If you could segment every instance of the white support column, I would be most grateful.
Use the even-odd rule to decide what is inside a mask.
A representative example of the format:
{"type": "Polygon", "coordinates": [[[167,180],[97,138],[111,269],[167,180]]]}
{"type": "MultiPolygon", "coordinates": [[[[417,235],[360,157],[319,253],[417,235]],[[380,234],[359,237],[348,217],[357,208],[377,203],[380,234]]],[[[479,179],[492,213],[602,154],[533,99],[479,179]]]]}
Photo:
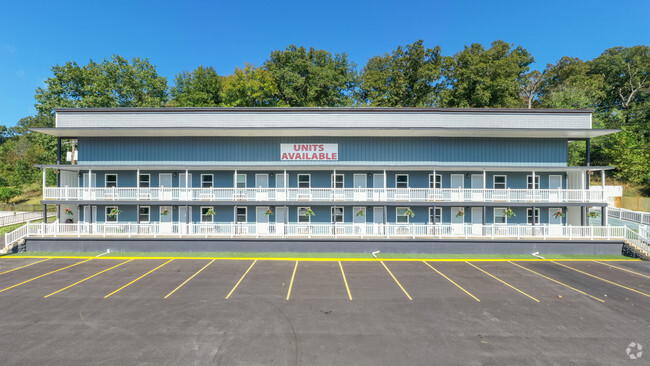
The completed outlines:
{"type": "Polygon", "coordinates": [[[387,174],[385,169],[384,172],[384,176],[383,178],[384,182],[383,186],[384,190],[387,189],[387,174]]]}
{"type": "Polygon", "coordinates": [[[485,190],[487,188],[486,185],[486,171],[484,168],[483,173],[483,189],[485,190]]]}
{"type": "Polygon", "coordinates": [[[433,169],[433,187],[431,188],[435,189],[436,187],[437,180],[436,175],[436,169],[433,169]]]}
{"type": "Polygon", "coordinates": [[[140,173],[140,169],[138,168],[136,172],[136,187],[139,191],[140,185],[140,180],[139,182],[140,173]]]}
{"type": "Polygon", "coordinates": [[[46,181],[46,168],[43,168],[42,181],[42,186],[43,196],[45,195],[46,181]]]}
{"type": "MultiPolygon", "coordinates": [[[[601,171],[601,184],[603,192],[605,191],[605,185],[606,185],[605,181],[606,179],[605,175],[605,171],[603,168],[601,171]]],[[[604,192],[603,194],[603,199],[604,197],[604,192]]]]}
{"type": "Polygon", "coordinates": [[[332,184],[332,188],[336,188],[336,169],[334,169],[333,172],[332,184]]]}
{"type": "Polygon", "coordinates": [[[233,187],[236,188],[237,188],[237,169],[234,170],[233,183],[233,187]]]}

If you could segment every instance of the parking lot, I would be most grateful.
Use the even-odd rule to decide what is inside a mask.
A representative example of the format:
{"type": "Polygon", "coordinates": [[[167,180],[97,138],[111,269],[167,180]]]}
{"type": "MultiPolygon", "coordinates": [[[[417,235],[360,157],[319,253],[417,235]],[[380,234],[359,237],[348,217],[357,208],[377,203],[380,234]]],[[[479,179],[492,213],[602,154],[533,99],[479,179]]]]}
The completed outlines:
{"type": "Polygon", "coordinates": [[[632,341],[650,349],[650,266],[648,262],[626,261],[605,262],[593,261],[368,261],[161,259],[94,259],[0,258],[0,322],[2,329],[0,348],[3,364],[46,364],[50,365],[101,364],[177,365],[182,364],[286,365],[507,364],[642,364],[650,353],[632,361],[625,350],[632,341]]]}

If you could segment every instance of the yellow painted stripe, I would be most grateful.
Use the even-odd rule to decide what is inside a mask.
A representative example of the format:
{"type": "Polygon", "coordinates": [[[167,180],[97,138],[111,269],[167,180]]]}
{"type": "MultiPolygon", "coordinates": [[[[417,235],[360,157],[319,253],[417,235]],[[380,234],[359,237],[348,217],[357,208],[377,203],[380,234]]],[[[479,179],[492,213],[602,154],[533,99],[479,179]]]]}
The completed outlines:
{"type": "Polygon", "coordinates": [[[597,297],[591,295],[564,283],[544,275],[533,270],[522,266],[518,264],[513,262],[508,262],[523,269],[542,277],[556,283],[566,287],[575,291],[582,294],[604,303],[605,301],[597,297]]]}
{"type": "Polygon", "coordinates": [[[44,298],[47,298],[53,295],[72,287],[96,276],[103,273],[118,267],[131,261],[132,260],[127,260],[119,264],[106,269],[92,275],[72,284],[61,289],[44,296],[44,298]]]}
{"type": "Polygon", "coordinates": [[[213,259],[208,263],[191,276],[182,283],[172,291],[165,296],[164,299],[168,298],[171,295],[179,289],[196,276],[202,271],[214,262],[215,260],[213,259]]]}
{"type": "Polygon", "coordinates": [[[254,260],[250,266],[239,280],[228,294],[225,299],[229,299],[229,298],[233,293],[245,277],[247,274],[252,268],[257,261],[258,260],[254,260]]]}
{"type": "Polygon", "coordinates": [[[350,289],[343,269],[342,263],[339,260],[339,264],[343,279],[345,285],[349,298],[349,300],[352,300],[352,297],[350,289]]]}
{"type": "Polygon", "coordinates": [[[78,262],[74,264],[58,269],[33,278],[22,282],[4,289],[0,290],[0,293],[19,286],[32,281],[46,276],[75,266],[89,261],[93,259],[93,258],[78,262]]]}
{"type": "MultiPolygon", "coordinates": [[[[124,260],[128,259],[139,260],[164,260],[168,259],[181,260],[195,260],[199,259],[206,260],[227,260],[231,261],[246,260],[289,261],[321,261],[325,262],[334,261],[354,261],[371,262],[379,260],[372,258],[338,258],[332,257],[328,258],[280,257],[186,257],[180,256],[176,257],[162,256],[143,257],[139,256],[132,257],[126,256],[115,257],[73,256],[48,256],[48,258],[57,259],[86,259],[88,258],[102,260],[124,260]]],[[[411,261],[418,262],[422,261],[435,262],[464,262],[468,261],[477,262],[505,262],[515,260],[520,262],[531,261],[535,262],[552,261],[569,261],[573,262],[586,261],[594,261],[594,259],[539,259],[535,258],[527,259],[515,259],[511,258],[503,259],[495,259],[455,258],[384,258],[380,259],[386,262],[393,261],[411,261]]],[[[640,259],[602,259],[603,262],[620,262],[641,261],[640,259]]],[[[9,256],[5,257],[0,257],[4,259],[14,259],[43,258],[43,256],[20,256],[16,257],[9,256]]]]}
{"type": "Polygon", "coordinates": [[[510,284],[503,280],[480,268],[477,266],[469,262],[465,262],[468,264],[479,270],[484,273],[502,283],[511,288],[524,295],[537,302],[541,302],[539,300],[523,291],[510,284]]]}
{"type": "Polygon", "coordinates": [[[594,275],[577,269],[560,263],[555,262],[551,262],[561,266],[562,266],[575,271],[594,278],[598,279],[602,281],[628,290],[645,296],[650,298],[650,294],[645,293],[637,290],[620,284],[594,275]]]}
{"type": "Polygon", "coordinates": [[[430,268],[456,286],[468,295],[473,298],[477,301],[480,302],[480,300],[475,296],[458,284],[450,278],[435,268],[425,261],[423,261],[423,263],[430,267],[430,268]]]}
{"type": "Polygon", "coordinates": [[[295,276],[298,266],[298,262],[297,260],[293,271],[293,273],[290,282],[286,298],[286,300],[289,300],[295,276]]]}
{"type": "Polygon", "coordinates": [[[45,259],[31,263],[26,265],[9,270],[2,272],[0,272],[0,275],[7,273],[8,273],[33,265],[47,261],[51,259],[52,258],[49,258],[45,259]]]}
{"type": "Polygon", "coordinates": [[[413,300],[412,298],[400,283],[382,260],[380,262],[388,272],[390,275],[402,290],[407,297],[412,301],[413,300]]]}
{"type": "Polygon", "coordinates": [[[175,259],[171,259],[149,271],[125,285],[114,291],[103,297],[107,298],[127,287],[141,279],[160,268],[172,261],[175,259]]]}
{"type": "Polygon", "coordinates": [[[593,262],[610,267],[611,267],[627,272],[650,279],[650,276],[627,269],[609,264],[607,263],[603,263],[599,261],[593,261],[593,262]]]}

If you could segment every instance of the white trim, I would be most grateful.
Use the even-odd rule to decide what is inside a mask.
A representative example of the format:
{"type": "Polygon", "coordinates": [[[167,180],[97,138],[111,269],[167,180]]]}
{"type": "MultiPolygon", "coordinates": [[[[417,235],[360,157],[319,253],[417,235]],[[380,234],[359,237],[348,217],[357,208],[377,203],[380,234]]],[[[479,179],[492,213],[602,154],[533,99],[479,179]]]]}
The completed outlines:
{"type": "Polygon", "coordinates": [[[432,210],[435,208],[435,213],[434,211],[433,216],[438,216],[440,217],[440,220],[436,220],[435,224],[437,225],[442,224],[443,213],[442,212],[442,207],[429,207],[428,208],[429,215],[428,220],[428,224],[433,224],[433,222],[431,219],[432,214],[432,210]],[[439,212],[439,216],[438,213],[437,212],[439,212]]]}
{"type": "Polygon", "coordinates": [[[331,218],[331,223],[334,224],[336,220],[332,220],[333,219],[335,219],[335,214],[334,210],[341,210],[341,221],[335,223],[344,223],[344,219],[345,211],[343,206],[331,206],[331,218]]]}
{"type": "Polygon", "coordinates": [[[551,178],[554,177],[559,177],[560,187],[558,188],[562,189],[563,185],[563,175],[553,174],[548,176],[548,189],[558,189],[556,188],[550,188],[551,178]]]}
{"type": "MultiPolygon", "coordinates": [[[[214,206],[201,206],[200,209],[200,215],[199,222],[202,223],[214,223],[214,216],[212,215],[204,215],[210,217],[210,221],[203,221],[203,215],[204,217],[203,209],[205,208],[214,210],[214,206]]],[[[192,222],[192,220],[189,221],[192,222]]]]}
{"type": "Polygon", "coordinates": [[[201,188],[214,188],[214,175],[212,174],[201,174],[201,178],[200,185],[201,183],[201,188]],[[210,180],[211,186],[209,187],[203,187],[204,180],[202,179],[206,176],[210,176],[210,180]]]}
{"type": "Polygon", "coordinates": [[[107,223],[118,223],[119,221],[119,214],[118,214],[114,216],[115,220],[116,221],[109,221],[109,215],[110,211],[108,211],[110,208],[111,212],[114,208],[115,209],[119,210],[118,206],[105,206],[105,210],[104,208],[105,214],[105,218],[104,222],[107,223]]]}
{"type": "Polygon", "coordinates": [[[405,173],[401,173],[399,174],[395,174],[395,188],[409,188],[409,174],[405,173]],[[406,176],[406,187],[398,187],[398,176],[406,176]]]}
{"type": "Polygon", "coordinates": [[[311,188],[311,174],[305,173],[299,173],[301,174],[297,174],[297,188],[311,188]],[[309,186],[307,187],[300,187],[300,177],[302,176],[308,176],[308,182],[307,182],[309,186]]]}
{"type": "Polygon", "coordinates": [[[119,186],[118,182],[119,180],[118,173],[105,173],[105,177],[104,182],[105,183],[104,188],[111,188],[113,187],[108,187],[107,184],[108,181],[107,178],[108,175],[115,175],[115,188],[118,188],[119,186]]]}
{"type": "Polygon", "coordinates": [[[507,208],[503,207],[494,207],[493,210],[493,224],[498,225],[507,225],[508,223],[508,218],[505,214],[505,211],[507,211],[507,208]],[[505,221],[502,223],[497,222],[496,220],[497,216],[503,216],[503,217],[505,221]],[[497,215],[497,210],[503,210],[503,215],[497,215]]]}
{"type": "Polygon", "coordinates": [[[409,224],[410,222],[410,216],[408,215],[398,215],[398,210],[402,209],[404,210],[408,210],[411,208],[409,207],[396,207],[395,210],[395,223],[398,224],[409,224]],[[406,217],[406,222],[398,222],[397,218],[399,217],[406,217]]]}
{"type": "Polygon", "coordinates": [[[151,188],[151,174],[149,173],[139,173],[138,176],[138,188],[151,188]],[[147,184],[148,182],[148,187],[143,187],[142,184],[141,176],[148,176],[149,178],[147,184]]]}
{"type": "Polygon", "coordinates": [[[245,173],[236,173],[235,178],[236,179],[235,184],[235,188],[245,188],[248,186],[247,183],[247,174],[245,173]],[[239,179],[240,175],[244,177],[244,186],[242,187],[238,187],[239,179]]]}
{"type": "MultiPolygon", "coordinates": [[[[492,188],[495,189],[507,189],[508,185],[507,184],[508,179],[507,175],[501,174],[496,174],[494,175],[493,176],[493,184],[492,188]],[[504,187],[502,188],[496,188],[496,177],[503,177],[504,179],[504,183],[503,181],[504,187]]],[[[501,184],[500,182],[499,184],[501,184]]]]}
{"type": "MultiPolygon", "coordinates": [[[[541,221],[541,212],[539,207],[535,207],[536,215],[535,225],[540,225],[541,221]]],[[[532,225],[532,223],[528,221],[529,215],[530,217],[529,212],[531,212],[532,208],[526,208],[526,216],[527,220],[526,224],[528,225],[532,225]]]]}
{"type": "MultiPolygon", "coordinates": [[[[234,222],[237,223],[248,223],[248,211],[247,206],[236,206],[235,209],[235,215],[234,222]],[[245,221],[238,221],[238,217],[239,215],[238,211],[241,209],[243,209],[245,213],[244,214],[245,221]]],[[[257,207],[267,207],[268,210],[268,206],[254,206],[257,207]]]]}
{"type": "MultiPolygon", "coordinates": [[[[151,206],[140,206],[140,210],[142,210],[144,208],[148,209],[147,210],[147,220],[145,221],[141,220],[140,217],[140,211],[137,212],[138,218],[140,223],[150,223],[151,221],[151,206]]],[[[159,214],[161,212],[160,210],[159,214]]]]}
{"type": "Polygon", "coordinates": [[[465,187],[465,175],[463,174],[450,174],[450,187],[448,188],[455,189],[459,189],[457,188],[464,189],[465,187]],[[454,178],[455,177],[457,177],[460,176],[462,185],[458,187],[456,187],[452,186],[454,178]]]}
{"type": "Polygon", "coordinates": [[[526,178],[526,189],[537,190],[539,190],[541,185],[541,180],[540,175],[536,174],[535,175],[535,179],[533,183],[534,183],[532,188],[528,188],[529,186],[529,182],[533,176],[533,175],[527,175],[526,178]]]}
{"type": "Polygon", "coordinates": [[[268,173],[256,173],[255,176],[255,188],[259,188],[258,179],[258,177],[265,176],[266,178],[267,187],[262,187],[265,188],[270,188],[270,178],[268,173]]]}
{"type": "Polygon", "coordinates": [[[305,209],[306,210],[310,209],[310,207],[301,206],[296,208],[297,210],[297,223],[302,224],[306,224],[304,223],[311,224],[311,216],[307,216],[303,215],[300,214],[301,209],[305,209]],[[306,217],[308,221],[306,222],[300,222],[300,218],[301,216],[304,217],[306,217]]]}
{"type": "Polygon", "coordinates": [[[368,187],[368,178],[367,174],[363,173],[354,173],[353,176],[353,185],[355,185],[351,188],[358,188],[367,189],[368,187]],[[357,176],[358,177],[361,176],[363,177],[363,181],[365,182],[364,187],[358,187],[354,184],[356,180],[357,176]]]}
{"type": "Polygon", "coordinates": [[[341,174],[337,173],[338,174],[331,174],[331,188],[337,188],[339,187],[335,187],[335,183],[336,183],[335,177],[342,177],[341,184],[343,185],[340,188],[345,188],[345,174],[341,174]]]}
{"type": "Polygon", "coordinates": [[[173,187],[173,174],[171,173],[159,173],[159,178],[158,185],[159,189],[161,186],[162,188],[161,183],[163,179],[162,178],[164,175],[165,177],[169,176],[171,184],[169,187],[165,187],[165,188],[169,188],[173,187]]]}
{"type": "Polygon", "coordinates": [[[434,175],[434,174],[429,174],[429,188],[432,189],[442,189],[442,174],[435,174],[435,179],[435,181],[432,180],[432,178],[434,175]],[[441,187],[436,187],[435,185],[439,185],[441,187]],[[433,187],[432,185],[433,183],[433,187]]]}

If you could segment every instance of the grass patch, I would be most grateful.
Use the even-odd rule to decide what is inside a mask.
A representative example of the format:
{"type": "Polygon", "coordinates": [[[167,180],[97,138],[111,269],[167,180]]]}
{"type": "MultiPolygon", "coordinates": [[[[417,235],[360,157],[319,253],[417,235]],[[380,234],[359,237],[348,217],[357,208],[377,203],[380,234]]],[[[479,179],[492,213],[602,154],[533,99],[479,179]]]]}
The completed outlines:
{"type": "MultiPolygon", "coordinates": [[[[126,257],[146,257],[169,258],[179,257],[186,258],[270,258],[295,258],[314,259],[323,258],[374,259],[370,253],[317,253],[301,252],[295,253],[247,252],[182,252],[178,253],[168,252],[113,252],[102,256],[115,258],[126,257]]],[[[379,259],[425,259],[458,260],[464,259],[471,260],[510,260],[537,259],[530,255],[470,254],[418,254],[386,253],[377,255],[379,259]]],[[[584,260],[638,260],[633,258],[617,255],[547,255],[545,259],[584,260]]],[[[49,257],[59,256],[82,257],[94,257],[103,253],[99,252],[32,252],[23,253],[7,254],[14,257],[28,256],[49,257]]]]}

